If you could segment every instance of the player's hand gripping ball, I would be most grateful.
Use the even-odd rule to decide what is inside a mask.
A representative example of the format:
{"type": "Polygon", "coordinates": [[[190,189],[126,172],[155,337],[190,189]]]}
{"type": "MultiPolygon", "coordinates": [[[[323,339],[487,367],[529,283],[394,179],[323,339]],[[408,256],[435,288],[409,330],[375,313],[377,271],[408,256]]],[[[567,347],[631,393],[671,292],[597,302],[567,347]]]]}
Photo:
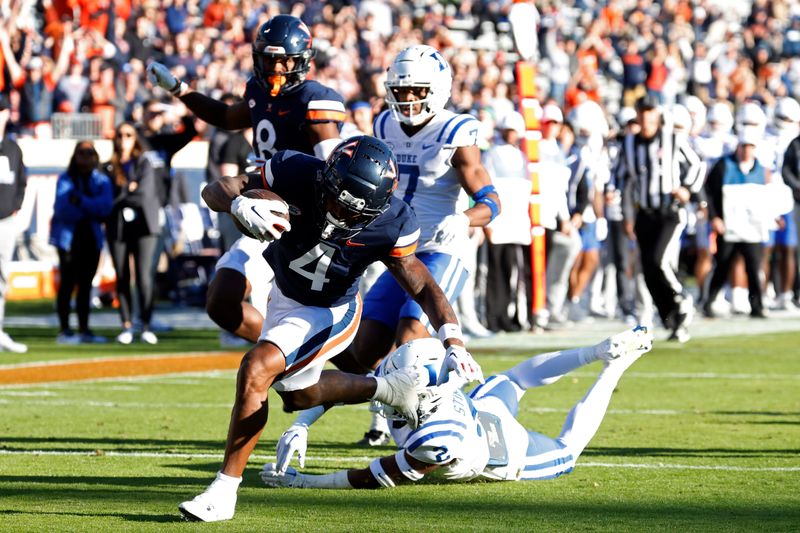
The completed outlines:
{"type": "Polygon", "coordinates": [[[272,241],[280,238],[283,232],[291,229],[288,205],[280,196],[270,190],[262,189],[254,189],[245,192],[234,199],[231,205],[231,214],[237,228],[246,236],[263,241],[272,241]]]}

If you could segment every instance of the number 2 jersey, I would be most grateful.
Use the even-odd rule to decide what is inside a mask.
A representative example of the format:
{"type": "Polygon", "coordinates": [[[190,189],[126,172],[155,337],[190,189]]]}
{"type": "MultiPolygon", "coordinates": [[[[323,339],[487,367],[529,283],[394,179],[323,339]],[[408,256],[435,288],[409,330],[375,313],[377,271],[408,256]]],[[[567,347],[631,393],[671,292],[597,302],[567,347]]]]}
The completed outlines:
{"type": "Polygon", "coordinates": [[[489,395],[474,399],[459,389],[446,389],[436,409],[418,429],[412,430],[405,424],[395,428],[390,421],[391,434],[398,446],[416,459],[424,463],[441,465],[440,474],[444,479],[465,481],[480,476],[495,480],[517,480],[525,463],[528,438],[528,432],[498,399],[489,395]]]}
{"type": "Polygon", "coordinates": [[[374,135],[388,144],[394,153],[398,164],[399,184],[394,195],[412,207],[422,230],[419,252],[441,252],[459,256],[465,251],[464,242],[457,239],[450,245],[444,247],[432,242],[435,229],[446,216],[463,211],[467,208],[466,195],[462,195],[462,189],[457,171],[449,164],[456,148],[476,145],[480,124],[472,115],[458,114],[445,110],[439,112],[420,130],[411,136],[407,135],[389,109],[379,114],[374,121],[374,135]],[[459,196],[463,199],[459,205],[459,196]]]}
{"type": "Polygon", "coordinates": [[[306,129],[310,123],[338,122],[340,127],[346,116],[343,99],[336,91],[312,80],[305,81],[296,89],[288,93],[272,97],[252,77],[247,81],[244,98],[250,110],[251,120],[253,127],[253,147],[257,157],[265,160],[271,158],[277,151],[290,149],[313,155],[313,148],[306,129]]]}
{"type": "Polygon", "coordinates": [[[304,305],[320,307],[332,307],[351,301],[358,294],[358,282],[365,269],[374,262],[385,259],[405,257],[414,253],[420,233],[414,213],[407,205],[395,198],[390,199],[389,208],[353,237],[342,241],[320,240],[321,230],[316,212],[320,208],[316,190],[317,177],[324,169],[326,162],[315,157],[289,150],[279,152],[261,166],[260,173],[250,174],[248,189],[264,188],[272,190],[288,203],[292,229],[282,235],[280,239],[266,248],[265,257],[274,271],[276,283],[284,295],[304,305]]]}

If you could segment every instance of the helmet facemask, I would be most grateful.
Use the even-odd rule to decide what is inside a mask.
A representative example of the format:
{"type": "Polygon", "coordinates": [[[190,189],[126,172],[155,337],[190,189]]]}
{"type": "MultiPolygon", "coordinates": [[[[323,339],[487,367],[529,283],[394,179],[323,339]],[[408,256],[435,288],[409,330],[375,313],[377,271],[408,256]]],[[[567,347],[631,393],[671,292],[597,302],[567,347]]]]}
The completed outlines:
{"type": "Polygon", "coordinates": [[[257,81],[262,88],[273,97],[290,92],[301,84],[305,79],[310,67],[311,60],[315,54],[313,49],[307,50],[299,54],[286,54],[278,47],[267,46],[263,52],[256,49],[258,43],[254,43],[252,54],[257,81]],[[294,60],[293,69],[281,71],[274,70],[274,65],[278,63],[286,63],[289,58],[294,60]],[[282,51],[269,51],[274,48],[282,51]]]}
{"type": "Polygon", "coordinates": [[[319,173],[317,189],[317,204],[318,208],[317,221],[322,231],[321,236],[322,240],[337,241],[352,238],[364,229],[376,218],[389,207],[388,203],[380,209],[371,209],[366,207],[366,200],[355,196],[349,191],[340,187],[341,180],[333,167],[319,173]]]}
{"type": "Polygon", "coordinates": [[[450,97],[452,82],[452,72],[447,61],[441,53],[433,47],[422,45],[415,45],[401,51],[394,60],[387,71],[387,78],[384,84],[386,89],[385,101],[389,106],[396,120],[407,125],[419,126],[444,109],[450,97]],[[425,96],[413,102],[400,101],[394,91],[401,89],[426,89],[425,96]],[[416,106],[420,106],[420,112],[414,112],[416,106]]]}
{"type": "Polygon", "coordinates": [[[408,125],[415,126],[425,123],[430,118],[436,114],[436,110],[432,109],[432,102],[430,86],[426,85],[415,85],[411,86],[397,85],[389,85],[387,81],[386,88],[386,95],[385,100],[389,106],[395,119],[400,122],[408,125]],[[424,94],[424,96],[416,100],[408,101],[398,100],[395,91],[412,89],[417,95],[424,94]],[[416,108],[419,108],[419,112],[414,113],[416,108]]]}

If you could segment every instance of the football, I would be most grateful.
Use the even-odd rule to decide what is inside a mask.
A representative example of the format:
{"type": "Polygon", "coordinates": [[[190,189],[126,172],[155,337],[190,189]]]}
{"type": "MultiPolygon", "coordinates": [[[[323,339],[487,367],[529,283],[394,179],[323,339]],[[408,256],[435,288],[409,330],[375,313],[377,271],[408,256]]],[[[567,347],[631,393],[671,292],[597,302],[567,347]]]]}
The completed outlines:
{"type": "MultiPolygon", "coordinates": [[[[286,203],[278,194],[266,189],[254,189],[243,192],[242,195],[248,198],[256,199],[277,200],[286,203]]],[[[242,234],[251,238],[256,238],[235,216],[231,214],[231,217],[236,227],[242,234]]],[[[279,216],[289,221],[289,215],[285,213],[281,213],[273,210],[271,211],[274,215],[279,216]]]]}

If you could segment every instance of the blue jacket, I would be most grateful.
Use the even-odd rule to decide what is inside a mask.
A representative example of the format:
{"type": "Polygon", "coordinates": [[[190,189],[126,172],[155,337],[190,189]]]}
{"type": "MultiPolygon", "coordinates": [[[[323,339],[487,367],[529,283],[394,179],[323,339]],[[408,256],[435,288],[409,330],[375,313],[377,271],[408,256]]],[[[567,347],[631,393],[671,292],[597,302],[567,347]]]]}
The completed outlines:
{"type": "Polygon", "coordinates": [[[103,221],[110,214],[113,202],[111,178],[98,170],[94,170],[89,178],[86,190],[82,191],[76,187],[76,178],[71,177],[67,172],[62,173],[58,179],[56,187],[56,197],[54,207],[54,213],[51,223],[49,243],[62,250],[70,251],[76,226],[80,221],[89,220],[98,249],[102,248],[104,242],[103,221]],[[75,204],[69,200],[73,195],[77,195],[78,200],[75,204]]]}

